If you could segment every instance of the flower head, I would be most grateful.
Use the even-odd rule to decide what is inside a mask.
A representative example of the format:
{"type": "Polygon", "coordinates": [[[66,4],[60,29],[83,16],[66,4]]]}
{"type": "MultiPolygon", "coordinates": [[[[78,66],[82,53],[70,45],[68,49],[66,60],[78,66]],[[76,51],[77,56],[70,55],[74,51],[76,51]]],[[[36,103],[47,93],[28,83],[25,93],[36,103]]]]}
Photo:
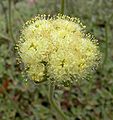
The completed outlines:
{"type": "Polygon", "coordinates": [[[21,59],[25,65],[27,69],[28,76],[33,80],[38,82],[42,81],[46,78],[45,77],[51,80],[54,80],[61,83],[63,82],[67,82],[67,81],[71,82],[74,80],[86,77],[93,69],[97,67],[99,59],[100,59],[100,53],[98,49],[97,41],[93,38],[91,38],[89,34],[85,34],[84,31],[84,27],[77,18],[70,18],[69,16],[61,15],[60,15],[53,17],[42,15],[40,15],[35,18],[29,21],[27,21],[22,30],[20,40],[18,44],[18,51],[21,59]]]}

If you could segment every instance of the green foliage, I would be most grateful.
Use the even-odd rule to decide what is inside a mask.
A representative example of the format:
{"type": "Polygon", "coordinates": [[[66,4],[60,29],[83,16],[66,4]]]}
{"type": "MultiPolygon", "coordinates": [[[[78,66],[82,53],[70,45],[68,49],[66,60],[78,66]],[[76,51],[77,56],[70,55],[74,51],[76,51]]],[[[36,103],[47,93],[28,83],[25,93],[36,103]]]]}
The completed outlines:
{"type": "MultiPolygon", "coordinates": [[[[112,120],[113,118],[113,58],[113,17],[109,18],[113,13],[113,0],[98,0],[65,0],[65,13],[66,15],[79,17],[82,21],[87,27],[87,31],[93,33],[99,41],[100,47],[103,54],[103,62],[104,60],[106,48],[106,44],[109,44],[107,49],[108,55],[106,61],[103,65],[99,67],[98,71],[91,77],[88,79],[75,84],[69,88],[64,88],[66,89],[61,88],[56,90],[55,97],[61,104],[62,108],[69,117],[73,120],[112,120]],[[106,37],[105,28],[107,22],[107,30],[108,42],[106,42],[106,37]]],[[[15,59],[16,53],[14,50],[15,55],[12,54],[11,42],[11,38],[9,37],[8,30],[8,0],[0,0],[0,120],[55,120],[54,111],[50,109],[50,105],[48,102],[48,95],[47,91],[48,91],[47,83],[38,85],[30,81],[26,82],[21,73],[21,66],[18,65],[15,59]]],[[[14,2],[12,5],[12,18],[13,34],[17,42],[20,34],[20,30],[24,22],[38,14],[56,14],[60,12],[60,0],[36,0],[35,4],[30,4],[27,2],[31,0],[13,0],[14,2]]]]}

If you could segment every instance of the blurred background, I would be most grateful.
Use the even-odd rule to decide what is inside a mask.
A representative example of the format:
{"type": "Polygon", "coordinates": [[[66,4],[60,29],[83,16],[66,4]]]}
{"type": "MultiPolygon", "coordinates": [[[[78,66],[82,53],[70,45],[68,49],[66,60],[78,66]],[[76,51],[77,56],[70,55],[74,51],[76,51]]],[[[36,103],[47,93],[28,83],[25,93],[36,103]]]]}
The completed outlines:
{"type": "MultiPolygon", "coordinates": [[[[45,83],[35,85],[37,84],[25,80],[27,79],[22,75],[20,67],[16,58],[16,52],[14,48],[16,42],[19,40],[20,30],[23,24],[32,17],[36,16],[38,14],[49,14],[53,15],[59,13],[61,8],[61,0],[0,0],[0,120],[56,120],[53,109],[52,110],[48,101],[48,85],[45,83]]],[[[80,18],[83,23],[87,26],[87,31],[93,34],[99,41],[99,45],[102,53],[103,53],[102,64],[95,73],[95,74],[85,80],[81,81],[74,85],[69,88],[57,88],[55,92],[55,99],[58,100],[65,114],[69,116],[71,120],[113,120],[113,0],[65,0],[65,10],[64,14],[71,16],[80,18]]]]}

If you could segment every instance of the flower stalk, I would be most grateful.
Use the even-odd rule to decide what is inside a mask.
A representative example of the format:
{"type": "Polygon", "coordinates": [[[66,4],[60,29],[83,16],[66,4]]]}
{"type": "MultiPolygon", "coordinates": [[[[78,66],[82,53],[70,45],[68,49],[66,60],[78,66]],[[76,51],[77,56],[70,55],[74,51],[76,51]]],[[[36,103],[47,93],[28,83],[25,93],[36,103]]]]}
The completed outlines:
{"type": "Polygon", "coordinates": [[[106,48],[105,46],[105,51],[104,64],[107,62],[108,54],[108,25],[106,23],[105,28],[105,42],[106,48]]]}
{"type": "Polygon", "coordinates": [[[50,83],[49,88],[49,100],[52,107],[53,109],[54,107],[54,109],[58,115],[58,116],[60,119],[61,120],[68,120],[64,113],[62,111],[55,102],[53,97],[55,86],[55,84],[50,83]]]}
{"type": "Polygon", "coordinates": [[[109,41],[108,37],[110,36],[108,36],[109,30],[109,25],[113,17],[113,14],[111,14],[111,15],[107,21],[105,25],[105,54],[103,62],[103,68],[104,66],[107,62],[108,57],[108,53],[109,43],[108,45],[109,41]]]}
{"type": "Polygon", "coordinates": [[[64,0],[61,0],[61,13],[63,16],[64,12],[64,0]]]}
{"type": "Polygon", "coordinates": [[[12,4],[12,0],[8,0],[8,30],[9,36],[12,41],[10,42],[10,46],[9,46],[11,58],[12,63],[11,68],[12,72],[11,77],[12,79],[16,78],[14,77],[15,69],[14,65],[15,63],[15,54],[14,49],[15,39],[13,34],[12,23],[12,10],[11,12],[12,4]]]}
{"type": "Polygon", "coordinates": [[[9,29],[8,27],[9,33],[9,34],[11,38],[13,41],[14,44],[15,42],[15,40],[13,35],[12,24],[12,14],[11,10],[12,2],[11,1],[13,0],[8,0],[8,5],[9,11],[8,12],[9,16],[8,25],[9,29]]]}

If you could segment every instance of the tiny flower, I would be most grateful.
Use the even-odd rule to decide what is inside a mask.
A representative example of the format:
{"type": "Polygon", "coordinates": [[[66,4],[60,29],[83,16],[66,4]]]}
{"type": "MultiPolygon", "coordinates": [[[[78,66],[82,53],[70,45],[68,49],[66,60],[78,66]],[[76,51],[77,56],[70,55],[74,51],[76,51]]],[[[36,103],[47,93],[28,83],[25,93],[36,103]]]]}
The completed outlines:
{"type": "Polygon", "coordinates": [[[68,16],[62,15],[60,15],[52,17],[44,15],[40,15],[29,21],[27,21],[23,28],[21,32],[21,36],[18,45],[17,43],[18,48],[18,52],[20,57],[26,68],[27,73],[29,77],[33,80],[37,82],[40,82],[48,79],[52,81],[56,81],[58,83],[72,82],[75,80],[84,78],[96,68],[97,68],[100,58],[100,53],[99,48],[97,42],[98,41],[93,38],[92,39],[90,34],[85,34],[84,30],[85,26],[84,27],[77,18],[72,18],[68,16]]]}

